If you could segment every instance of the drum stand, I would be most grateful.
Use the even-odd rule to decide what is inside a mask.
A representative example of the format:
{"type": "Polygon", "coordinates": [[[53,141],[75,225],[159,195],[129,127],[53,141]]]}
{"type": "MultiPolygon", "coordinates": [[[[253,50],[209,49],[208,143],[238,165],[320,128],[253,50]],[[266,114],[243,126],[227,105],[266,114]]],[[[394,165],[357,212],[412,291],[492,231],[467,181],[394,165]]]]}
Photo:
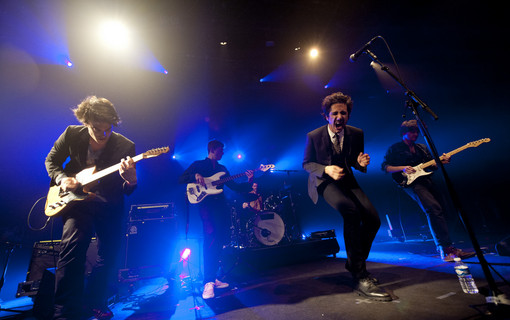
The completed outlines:
{"type": "MultiPolygon", "coordinates": [[[[286,184],[286,181],[284,181],[284,189],[287,192],[289,201],[290,209],[290,214],[288,218],[290,218],[290,223],[286,224],[286,230],[285,235],[286,239],[290,242],[297,241],[301,240],[301,235],[302,233],[298,218],[297,217],[294,200],[293,199],[292,186],[286,184]]],[[[298,172],[298,170],[272,170],[275,171],[281,171],[287,173],[287,177],[290,177],[290,172],[298,172]]]]}
{"type": "Polygon", "coordinates": [[[243,240],[245,235],[242,234],[241,224],[241,220],[239,216],[238,211],[234,204],[231,208],[231,225],[230,229],[231,233],[231,239],[230,246],[233,248],[237,249],[241,249],[245,247],[246,245],[243,240]]]}

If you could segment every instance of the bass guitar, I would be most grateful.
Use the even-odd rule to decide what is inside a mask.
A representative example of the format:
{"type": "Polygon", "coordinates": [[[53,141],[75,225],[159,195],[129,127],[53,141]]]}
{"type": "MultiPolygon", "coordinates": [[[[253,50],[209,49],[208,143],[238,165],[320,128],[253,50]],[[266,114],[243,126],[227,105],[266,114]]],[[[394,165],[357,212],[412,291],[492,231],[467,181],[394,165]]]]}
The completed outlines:
{"type": "MultiPolygon", "coordinates": [[[[219,194],[224,190],[218,187],[223,184],[246,175],[246,173],[242,173],[221,179],[227,173],[223,172],[219,172],[209,177],[204,178],[205,185],[203,186],[197,183],[188,183],[186,188],[187,198],[191,204],[196,204],[202,201],[206,196],[211,195],[219,194]]],[[[262,171],[264,172],[275,167],[273,163],[269,165],[259,165],[261,166],[253,171],[262,171]]]]}
{"type": "MultiPolygon", "coordinates": [[[[75,178],[80,184],[82,186],[74,191],[65,191],[59,186],[52,186],[49,190],[45,206],[45,216],[54,216],[59,213],[63,213],[69,209],[76,201],[89,200],[95,197],[94,193],[89,191],[87,187],[93,183],[106,176],[119,170],[120,166],[120,161],[119,163],[97,172],[95,172],[95,167],[88,168],[83,170],[76,175],[75,178]]],[[[132,158],[135,163],[143,159],[154,157],[158,156],[169,151],[169,147],[163,147],[149,150],[132,158]]]]}
{"type": "MultiPolygon", "coordinates": [[[[431,174],[432,172],[423,171],[428,167],[436,164],[434,159],[427,162],[417,165],[412,168],[416,171],[412,173],[396,172],[392,174],[394,181],[403,187],[406,187],[413,183],[419,177],[431,174]]],[[[465,145],[454,150],[445,155],[450,156],[460,152],[468,148],[477,147],[483,143],[491,142],[489,138],[484,138],[486,139],[481,139],[476,141],[470,142],[465,145]]]]}

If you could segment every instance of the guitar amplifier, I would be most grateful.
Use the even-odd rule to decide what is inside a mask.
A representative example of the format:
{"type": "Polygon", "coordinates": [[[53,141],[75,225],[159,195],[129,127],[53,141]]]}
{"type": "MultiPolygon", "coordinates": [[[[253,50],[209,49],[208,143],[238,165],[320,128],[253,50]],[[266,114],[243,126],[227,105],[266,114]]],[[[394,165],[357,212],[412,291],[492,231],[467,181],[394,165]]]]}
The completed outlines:
{"type": "Polygon", "coordinates": [[[178,226],[173,203],[158,203],[156,204],[144,204],[132,205],[129,214],[129,220],[127,226],[126,235],[124,263],[124,268],[119,275],[120,281],[147,278],[150,273],[156,275],[160,273],[153,270],[168,271],[170,263],[175,258],[176,242],[178,231],[178,226]]]}
{"type": "Polygon", "coordinates": [[[159,203],[157,204],[141,204],[131,205],[129,213],[129,222],[137,222],[151,220],[170,219],[175,218],[174,205],[173,203],[159,203]]]}
{"type": "MultiPolygon", "coordinates": [[[[48,274],[48,270],[55,270],[58,261],[60,250],[60,240],[55,240],[53,241],[43,241],[35,242],[33,246],[32,253],[27,272],[26,281],[18,284],[18,289],[16,295],[16,297],[36,295],[41,287],[43,286],[42,282],[49,277],[44,275],[48,274]]],[[[85,274],[88,275],[92,270],[96,263],[97,257],[97,242],[96,238],[93,238],[88,248],[86,261],[85,274]]]]}

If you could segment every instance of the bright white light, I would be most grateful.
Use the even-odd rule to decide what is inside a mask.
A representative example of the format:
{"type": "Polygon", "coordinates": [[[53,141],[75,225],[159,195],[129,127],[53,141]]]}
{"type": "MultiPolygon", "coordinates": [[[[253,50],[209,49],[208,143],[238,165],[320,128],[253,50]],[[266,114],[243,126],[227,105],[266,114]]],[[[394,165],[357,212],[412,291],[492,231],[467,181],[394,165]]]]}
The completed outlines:
{"type": "Polygon", "coordinates": [[[318,56],[318,50],[314,48],[310,50],[310,56],[313,60],[314,59],[318,56]]]}
{"type": "Polygon", "coordinates": [[[182,251],[181,256],[181,260],[179,261],[187,261],[191,253],[191,250],[189,248],[186,248],[182,251]]]}
{"type": "Polygon", "coordinates": [[[126,48],[129,44],[130,40],[130,36],[128,28],[121,22],[112,20],[113,21],[108,21],[104,23],[100,26],[99,33],[102,41],[108,46],[112,48],[119,49],[126,48]]]}

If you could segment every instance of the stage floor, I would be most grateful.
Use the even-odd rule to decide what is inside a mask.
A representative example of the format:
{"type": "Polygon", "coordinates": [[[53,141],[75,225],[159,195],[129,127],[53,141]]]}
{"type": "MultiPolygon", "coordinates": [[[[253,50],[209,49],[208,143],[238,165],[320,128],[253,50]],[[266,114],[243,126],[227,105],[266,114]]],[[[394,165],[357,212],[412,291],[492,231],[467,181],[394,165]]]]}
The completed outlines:
{"type": "MultiPolygon", "coordinates": [[[[131,286],[121,283],[119,293],[111,307],[115,315],[114,319],[334,319],[483,319],[486,308],[484,294],[463,294],[453,268],[453,263],[443,263],[433,251],[431,241],[405,241],[407,242],[389,241],[375,243],[368,264],[369,271],[380,280],[381,286],[395,298],[392,302],[376,302],[363,298],[352,292],[350,275],[345,271],[345,251],[340,251],[336,257],[330,256],[315,260],[271,267],[263,261],[259,264],[240,264],[232,269],[230,275],[230,288],[217,290],[215,299],[202,300],[200,282],[185,278],[185,282],[160,277],[132,282],[131,286]]],[[[510,279],[510,257],[496,255],[491,248],[486,248],[485,258],[504,279],[510,279]]],[[[22,315],[6,312],[0,313],[4,318],[33,319],[31,312],[31,299],[26,297],[2,302],[2,309],[16,306],[25,311],[22,315]]],[[[488,286],[478,260],[475,256],[466,260],[482,292],[488,286]]],[[[510,298],[510,289],[497,274],[492,273],[499,289],[510,298]]]]}

